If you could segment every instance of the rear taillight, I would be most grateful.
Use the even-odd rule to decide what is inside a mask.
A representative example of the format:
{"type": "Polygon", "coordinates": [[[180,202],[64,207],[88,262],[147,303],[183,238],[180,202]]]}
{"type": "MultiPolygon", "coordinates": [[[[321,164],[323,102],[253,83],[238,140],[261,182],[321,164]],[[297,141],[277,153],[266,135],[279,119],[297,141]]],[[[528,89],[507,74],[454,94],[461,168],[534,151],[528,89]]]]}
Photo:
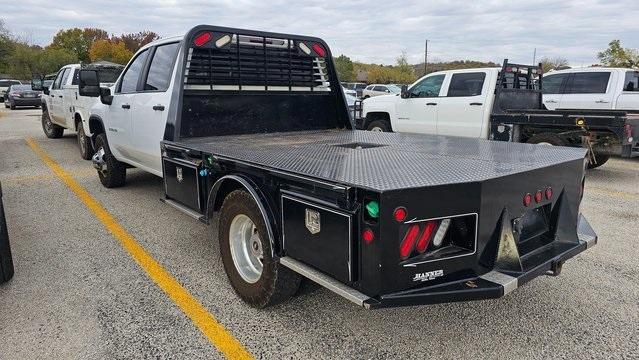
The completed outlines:
{"type": "Polygon", "coordinates": [[[375,236],[374,232],[370,229],[365,229],[362,233],[362,239],[368,244],[372,243],[375,237],[375,236]]]}
{"type": "Polygon", "coordinates": [[[528,193],[524,195],[523,201],[523,205],[527,207],[532,203],[532,195],[529,193],[528,193]]]}
{"type": "Polygon", "coordinates": [[[313,51],[315,51],[315,53],[321,57],[324,57],[326,54],[326,52],[324,48],[320,45],[316,43],[315,42],[312,46],[313,51]]]}
{"type": "Polygon", "coordinates": [[[435,220],[427,221],[416,245],[416,249],[419,254],[424,253],[428,246],[437,224],[435,220]]]}
{"type": "Polygon", "coordinates": [[[404,222],[405,218],[406,220],[407,213],[405,208],[403,207],[399,207],[397,208],[396,208],[393,214],[394,220],[398,222],[404,222]]]}
{"type": "Polygon", "coordinates": [[[212,39],[212,34],[209,32],[202,32],[195,37],[194,41],[194,45],[200,47],[204,45],[212,39]]]}
{"type": "Polygon", "coordinates": [[[400,255],[401,259],[405,259],[409,257],[413,251],[415,247],[415,245],[420,228],[418,224],[412,224],[409,228],[404,237],[400,245],[400,255]]]}
{"type": "Polygon", "coordinates": [[[627,125],[624,125],[624,130],[625,136],[627,140],[629,143],[633,143],[634,140],[632,134],[633,127],[629,124],[625,124],[627,125]]]}
{"type": "Polygon", "coordinates": [[[541,190],[538,190],[535,194],[535,200],[538,204],[539,203],[543,200],[543,194],[541,190]]]}
{"type": "Polygon", "coordinates": [[[553,191],[551,187],[547,187],[545,191],[545,195],[548,200],[552,199],[553,193],[553,191]]]}

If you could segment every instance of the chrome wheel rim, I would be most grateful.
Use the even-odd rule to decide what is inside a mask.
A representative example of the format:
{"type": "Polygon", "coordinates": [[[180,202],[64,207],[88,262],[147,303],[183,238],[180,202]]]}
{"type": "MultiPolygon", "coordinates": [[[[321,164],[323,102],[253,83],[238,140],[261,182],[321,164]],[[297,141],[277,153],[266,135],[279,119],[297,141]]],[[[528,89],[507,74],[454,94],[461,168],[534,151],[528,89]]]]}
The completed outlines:
{"type": "Polygon", "coordinates": [[[553,146],[551,143],[547,142],[540,142],[536,144],[540,145],[553,146]]]}
{"type": "Polygon", "coordinates": [[[383,129],[380,127],[374,127],[369,131],[376,132],[383,132],[383,129]]]}
{"type": "Polygon", "coordinates": [[[83,125],[79,124],[78,129],[78,139],[80,148],[83,154],[86,150],[85,136],[83,130],[82,126],[83,125]]]}
{"type": "Polygon", "coordinates": [[[229,231],[229,240],[232,260],[236,269],[244,281],[251,283],[255,283],[260,279],[263,269],[263,252],[261,240],[256,227],[252,220],[247,215],[239,214],[232,220],[229,231]]]}

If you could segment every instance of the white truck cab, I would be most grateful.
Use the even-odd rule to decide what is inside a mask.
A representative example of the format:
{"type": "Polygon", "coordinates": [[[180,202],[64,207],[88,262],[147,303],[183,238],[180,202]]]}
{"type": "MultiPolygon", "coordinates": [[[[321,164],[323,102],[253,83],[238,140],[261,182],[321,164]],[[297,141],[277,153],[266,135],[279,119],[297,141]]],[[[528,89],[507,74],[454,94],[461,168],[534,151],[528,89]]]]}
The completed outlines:
{"type": "Polygon", "coordinates": [[[543,103],[548,110],[564,109],[590,109],[613,110],[639,110],[639,70],[627,68],[615,68],[594,67],[586,68],[569,69],[549,72],[543,76],[543,103]]]}
{"type": "Polygon", "coordinates": [[[70,64],[62,67],[58,72],[53,82],[49,88],[44,88],[42,120],[42,125],[46,136],[50,138],[57,138],[61,137],[65,129],[76,131],[81,154],[84,159],[90,159],[93,154],[93,149],[90,141],[91,137],[88,124],[88,117],[89,108],[95,103],[96,99],[78,95],[79,70],[87,67],[100,70],[103,86],[110,86],[116,80],[122,69],[121,65],[103,62],[86,65],[78,64],[70,64]]]}
{"type": "Polygon", "coordinates": [[[408,88],[408,97],[404,98],[398,94],[378,96],[364,100],[362,104],[362,115],[366,122],[361,126],[372,131],[390,131],[447,135],[455,136],[488,138],[490,117],[499,68],[480,68],[443,71],[428,74],[418,80],[408,88]]]}

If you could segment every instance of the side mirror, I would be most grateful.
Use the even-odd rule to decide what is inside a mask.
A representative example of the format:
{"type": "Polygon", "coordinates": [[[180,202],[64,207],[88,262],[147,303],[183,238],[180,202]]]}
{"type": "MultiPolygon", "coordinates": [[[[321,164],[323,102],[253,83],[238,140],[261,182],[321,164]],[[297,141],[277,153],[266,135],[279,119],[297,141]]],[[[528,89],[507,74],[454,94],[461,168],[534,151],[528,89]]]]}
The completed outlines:
{"type": "Polygon", "coordinates": [[[44,89],[43,82],[42,78],[35,78],[31,80],[31,86],[32,90],[37,91],[43,91],[44,89]]]}
{"type": "Polygon", "coordinates": [[[111,93],[110,88],[100,88],[100,100],[103,104],[107,105],[111,105],[113,101],[113,96],[111,93]]]}
{"type": "Polygon", "coordinates": [[[99,76],[97,70],[80,70],[79,75],[79,89],[78,91],[80,96],[95,97],[100,97],[101,94],[100,89],[99,76]]]}
{"type": "Polygon", "coordinates": [[[45,95],[49,95],[50,93],[50,86],[43,86],[43,92],[45,95]]]}
{"type": "Polygon", "coordinates": [[[401,98],[408,98],[410,97],[410,93],[408,91],[408,86],[406,85],[402,85],[401,90],[401,98]]]}

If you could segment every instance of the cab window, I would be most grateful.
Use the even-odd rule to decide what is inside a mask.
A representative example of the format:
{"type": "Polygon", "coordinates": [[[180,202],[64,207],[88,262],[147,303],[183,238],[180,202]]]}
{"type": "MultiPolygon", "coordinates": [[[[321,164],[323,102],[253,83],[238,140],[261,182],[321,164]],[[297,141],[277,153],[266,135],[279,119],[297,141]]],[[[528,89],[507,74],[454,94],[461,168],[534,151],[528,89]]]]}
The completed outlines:
{"type": "Polygon", "coordinates": [[[147,79],[144,86],[144,90],[149,91],[165,91],[168,89],[172,73],[174,60],[176,56],[179,43],[172,43],[170,44],[162,45],[157,47],[153,56],[149,69],[147,79]]]}
{"type": "Polygon", "coordinates": [[[569,74],[557,74],[553,75],[544,76],[542,80],[542,94],[561,94],[562,92],[564,82],[568,78],[569,74]]]}
{"type": "Polygon", "coordinates": [[[117,91],[119,93],[129,93],[136,92],[138,87],[137,87],[148,53],[148,49],[141,52],[131,63],[123,75],[117,91]]]}
{"type": "Polygon", "coordinates": [[[425,78],[410,89],[410,97],[416,98],[433,97],[438,97],[445,77],[445,75],[433,75],[425,78]]]}
{"type": "Polygon", "coordinates": [[[51,88],[52,89],[59,89],[61,85],[62,81],[62,77],[63,78],[65,73],[67,73],[69,69],[67,68],[60,70],[51,88]]]}
{"type": "Polygon", "coordinates": [[[566,86],[565,94],[573,94],[606,93],[607,88],[610,76],[610,72],[576,72],[578,73],[573,73],[566,86]]]}
{"type": "Polygon", "coordinates": [[[635,92],[639,91],[639,71],[627,71],[625,75],[624,86],[623,91],[631,91],[635,92]]]}
{"type": "Polygon", "coordinates": [[[486,74],[483,72],[479,72],[475,73],[458,73],[452,75],[447,95],[449,97],[464,97],[481,95],[482,90],[486,74]]]}

